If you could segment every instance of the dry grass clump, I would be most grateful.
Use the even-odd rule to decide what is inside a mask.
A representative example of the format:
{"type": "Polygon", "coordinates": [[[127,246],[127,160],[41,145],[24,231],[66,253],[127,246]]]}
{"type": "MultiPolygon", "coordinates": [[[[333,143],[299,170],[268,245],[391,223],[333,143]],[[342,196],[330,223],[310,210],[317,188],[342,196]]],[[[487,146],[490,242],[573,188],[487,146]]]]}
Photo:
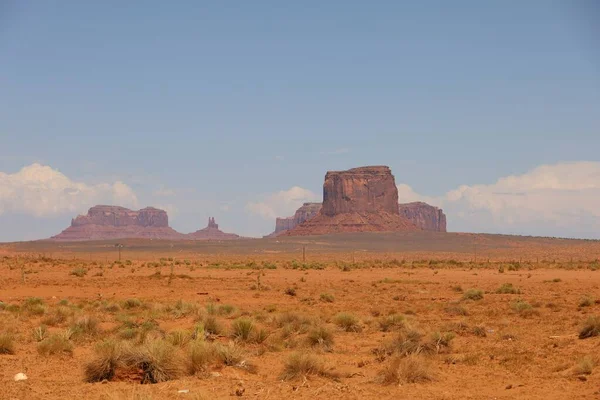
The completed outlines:
{"type": "Polygon", "coordinates": [[[387,357],[395,354],[399,356],[407,356],[413,354],[418,354],[427,350],[428,350],[421,342],[423,334],[417,330],[408,326],[399,332],[395,338],[390,341],[385,342],[380,346],[374,350],[378,360],[382,361],[386,359],[387,357]]]}
{"type": "Polygon", "coordinates": [[[336,315],[334,319],[334,323],[345,331],[348,332],[361,332],[362,328],[359,321],[357,317],[350,313],[343,312],[336,315]]]}
{"type": "Polygon", "coordinates": [[[244,341],[249,341],[252,335],[255,330],[255,326],[253,321],[250,318],[242,317],[233,321],[231,328],[231,336],[237,340],[244,341]]]}
{"type": "Polygon", "coordinates": [[[2,333],[1,335],[0,333],[0,354],[8,354],[10,355],[15,354],[15,349],[13,336],[6,333],[2,333]]]}
{"type": "Polygon", "coordinates": [[[178,378],[181,374],[181,363],[177,356],[175,347],[169,343],[163,340],[154,340],[146,342],[142,345],[132,349],[129,349],[122,354],[122,359],[125,366],[135,368],[141,370],[143,374],[141,381],[142,384],[163,382],[178,378]]]}
{"type": "Polygon", "coordinates": [[[454,333],[450,332],[434,332],[431,337],[431,343],[435,346],[437,353],[441,353],[450,349],[452,341],[455,337],[454,333]]]}
{"type": "Polygon", "coordinates": [[[178,347],[182,347],[186,345],[192,339],[192,335],[189,331],[183,330],[179,329],[181,330],[176,330],[169,333],[167,336],[168,341],[173,345],[178,347]]]}
{"type": "Polygon", "coordinates": [[[501,294],[520,294],[520,290],[518,288],[514,287],[512,283],[503,283],[496,291],[496,293],[501,294]]]}
{"type": "Polygon", "coordinates": [[[38,342],[37,349],[38,353],[44,356],[59,354],[65,354],[72,355],[73,351],[73,344],[69,341],[70,332],[66,332],[65,334],[54,334],[45,339],[39,343],[38,342]]]}
{"type": "Polygon", "coordinates": [[[88,273],[87,269],[86,269],[82,267],[79,267],[74,269],[70,272],[70,276],[71,275],[82,278],[83,277],[88,273]]]}
{"type": "Polygon", "coordinates": [[[324,302],[332,303],[335,301],[335,297],[331,294],[325,293],[321,293],[320,296],[320,300],[324,302]]]}
{"type": "Polygon", "coordinates": [[[244,355],[243,350],[237,346],[232,341],[226,345],[219,344],[215,344],[215,350],[217,355],[217,359],[225,365],[230,366],[235,366],[240,363],[243,359],[244,355]]]}
{"type": "Polygon", "coordinates": [[[588,307],[594,304],[594,298],[589,295],[585,295],[580,298],[578,305],[580,308],[587,307],[588,307]]]}
{"type": "Polygon", "coordinates": [[[600,317],[596,316],[589,316],[580,330],[579,334],[579,338],[582,339],[599,336],[600,334],[600,317]]]}
{"type": "Polygon", "coordinates": [[[280,377],[283,380],[289,380],[310,375],[319,375],[323,376],[326,375],[324,364],[315,356],[309,353],[292,353],[286,360],[284,364],[284,369],[280,377]]]}
{"type": "Polygon", "coordinates": [[[36,342],[40,342],[44,340],[47,336],[48,334],[48,330],[46,326],[42,324],[42,325],[39,326],[33,329],[33,337],[36,342]]]}
{"type": "Polygon", "coordinates": [[[390,314],[390,315],[383,317],[378,321],[379,325],[381,331],[386,332],[403,328],[406,323],[406,319],[403,315],[397,314],[390,314]]]}
{"type": "Polygon", "coordinates": [[[573,372],[576,375],[588,375],[592,374],[593,370],[596,365],[596,361],[590,356],[586,356],[579,360],[576,366],[574,367],[573,372]]]}
{"type": "Polygon", "coordinates": [[[40,298],[34,297],[30,297],[25,300],[22,305],[21,310],[29,315],[33,316],[37,316],[44,315],[46,311],[46,307],[43,300],[40,298]]]}
{"type": "Polygon", "coordinates": [[[215,345],[211,343],[203,341],[194,341],[190,343],[187,353],[186,368],[187,372],[191,375],[202,372],[206,372],[209,366],[219,358],[215,345]]]}
{"type": "Polygon", "coordinates": [[[445,312],[450,315],[459,316],[466,316],[468,315],[468,311],[462,306],[457,304],[451,304],[444,308],[445,312]]]}
{"type": "Polygon", "coordinates": [[[76,319],[71,325],[70,328],[72,332],[73,337],[76,339],[92,338],[98,336],[100,333],[99,323],[98,319],[92,316],[85,315],[76,319]]]}
{"type": "Polygon", "coordinates": [[[465,300],[479,300],[483,299],[483,291],[479,289],[469,289],[463,294],[462,299],[465,300]]]}
{"type": "Polygon", "coordinates": [[[122,302],[122,308],[127,309],[131,309],[138,308],[142,307],[143,304],[139,299],[135,298],[129,298],[131,299],[127,299],[122,302]]]}
{"type": "Polygon", "coordinates": [[[276,326],[283,329],[282,336],[287,337],[292,334],[297,333],[301,334],[306,333],[312,324],[312,321],[308,318],[302,315],[296,313],[290,312],[285,312],[279,315],[273,320],[276,326]]]}
{"type": "Polygon", "coordinates": [[[95,358],[85,364],[84,369],[84,378],[86,382],[99,382],[105,380],[111,380],[121,362],[121,358],[123,354],[123,348],[121,344],[113,340],[108,339],[99,343],[95,346],[95,358]]]}
{"type": "Polygon", "coordinates": [[[539,315],[539,311],[534,309],[532,305],[527,302],[523,300],[517,300],[511,304],[511,306],[512,310],[521,316],[521,317],[526,318],[539,315]]]}
{"type": "Polygon", "coordinates": [[[57,326],[62,324],[66,322],[69,318],[73,316],[73,311],[68,307],[64,306],[60,306],[54,310],[51,314],[47,315],[42,319],[42,323],[48,326],[57,326]]]}
{"type": "Polygon", "coordinates": [[[308,333],[307,337],[307,341],[310,346],[316,347],[320,347],[326,351],[331,351],[333,347],[334,341],[334,336],[332,332],[324,326],[320,325],[311,329],[308,333]]]}
{"type": "Polygon", "coordinates": [[[388,385],[393,384],[416,383],[424,383],[433,381],[435,378],[430,366],[426,360],[423,357],[415,355],[411,355],[407,357],[395,357],[391,359],[387,366],[380,372],[379,377],[381,383],[388,385]]]}

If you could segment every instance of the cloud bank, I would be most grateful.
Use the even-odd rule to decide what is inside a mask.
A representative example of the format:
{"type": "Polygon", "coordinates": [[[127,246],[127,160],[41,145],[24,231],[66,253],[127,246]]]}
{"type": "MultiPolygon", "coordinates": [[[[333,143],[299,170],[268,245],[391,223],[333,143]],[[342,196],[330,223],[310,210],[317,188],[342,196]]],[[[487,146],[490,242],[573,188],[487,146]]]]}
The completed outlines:
{"type": "Polygon", "coordinates": [[[600,238],[600,162],[569,162],[550,165],[542,165],[521,175],[513,175],[500,178],[494,184],[462,185],[439,197],[428,197],[414,192],[410,186],[404,184],[398,185],[400,202],[423,201],[443,208],[448,218],[448,228],[453,231],[468,231],[553,236],[600,238]]]}
{"type": "Polygon", "coordinates": [[[262,218],[273,220],[277,217],[292,215],[304,202],[319,201],[321,197],[310,190],[295,186],[287,190],[265,195],[263,195],[261,201],[247,203],[245,208],[249,213],[261,216],[262,218]]]}
{"type": "Polygon", "coordinates": [[[50,167],[34,163],[13,174],[0,172],[0,216],[4,213],[18,213],[40,217],[50,217],[65,213],[73,214],[84,211],[95,204],[112,204],[130,207],[137,207],[138,203],[136,195],[129,186],[119,181],[112,183],[88,184],[74,181],[58,171],[50,167]]]}

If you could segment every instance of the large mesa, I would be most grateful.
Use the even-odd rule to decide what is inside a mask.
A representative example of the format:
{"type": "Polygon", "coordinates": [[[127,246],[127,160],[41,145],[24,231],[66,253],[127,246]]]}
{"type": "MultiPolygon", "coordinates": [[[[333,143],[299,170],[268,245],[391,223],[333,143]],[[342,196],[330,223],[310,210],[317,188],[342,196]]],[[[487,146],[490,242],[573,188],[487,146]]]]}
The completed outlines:
{"type": "Polygon", "coordinates": [[[398,193],[394,178],[389,167],[385,166],[369,166],[342,171],[330,171],[326,173],[323,189],[323,204],[317,215],[283,234],[290,235],[311,235],[346,232],[393,231],[413,231],[421,229],[399,213],[398,193]]]}
{"type": "Polygon", "coordinates": [[[98,205],[89,209],[86,215],[80,215],[73,219],[70,226],[59,234],[52,237],[53,240],[77,241],[82,240],[98,240],[130,238],[175,239],[182,239],[183,235],[169,227],[167,214],[164,210],[148,207],[137,211],[118,206],[98,205]]]}

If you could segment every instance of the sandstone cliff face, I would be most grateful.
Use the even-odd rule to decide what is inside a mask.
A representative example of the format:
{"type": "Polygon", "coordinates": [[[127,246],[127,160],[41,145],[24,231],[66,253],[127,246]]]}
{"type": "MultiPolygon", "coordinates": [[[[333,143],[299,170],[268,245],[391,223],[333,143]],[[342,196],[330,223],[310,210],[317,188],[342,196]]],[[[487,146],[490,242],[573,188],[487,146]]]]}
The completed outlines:
{"type": "Polygon", "coordinates": [[[323,207],[320,214],[332,217],[343,213],[360,212],[386,212],[390,214],[399,214],[398,207],[398,194],[394,178],[388,166],[374,166],[357,168],[344,171],[330,171],[326,173],[323,189],[323,207]]]}
{"type": "Polygon", "coordinates": [[[56,240],[104,240],[109,239],[132,238],[175,239],[182,239],[183,235],[177,232],[168,226],[168,217],[165,211],[150,207],[137,211],[131,210],[123,207],[99,205],[89,209],[88,213],[72,219],[71,226],[59,234],[50,238],[56,240]]]}
{"type": "Polygon", "coordinates": [[[276,218],[276,224],[275,231],[266,237],[271,237],[276,236],[283,232],[294,228],[304,222],[307,221],[317,215],[323,205],[320,203],[305,203],[295,212],[294,216],[281,218],[276,218]]]}
{"type": "Polygon", "coordinates": [[[323,206],[316,216],[284,233],[286,235],[311,235],[344,232],[396,231],[421,230],[400,214],[398,204],[398,194],[394,178],[388,166],[373,166],[350,169],[346,171],[331,171],[326,174],[323,189],[323,206]]]}
{"type": "Polygon", "coordinates": [[[216,224],[214,217],[209,217],[208,224],[206,228],[197,231],[186,235],[185,236],[186,239],[195,240],[229,240],[240,239],[240,236],[235,234],[222,232],[218,227],[218,224],[216,224]]]}
{"type": "Polygon", "coordinates": [[[411,202],[413,203],[399,204],[399,213],[418,227],[424,230],[442,232],[446,232],[446,217],[442,210],[423,202],[411,202]]]}

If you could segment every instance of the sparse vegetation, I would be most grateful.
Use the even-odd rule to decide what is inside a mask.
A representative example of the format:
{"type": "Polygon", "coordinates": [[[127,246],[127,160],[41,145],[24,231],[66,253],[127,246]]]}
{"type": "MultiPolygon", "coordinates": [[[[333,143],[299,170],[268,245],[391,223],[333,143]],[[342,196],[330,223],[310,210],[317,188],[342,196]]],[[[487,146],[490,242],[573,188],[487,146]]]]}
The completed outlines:
{"type": "Polygon", "coordinates": [[[596,316],[591,316],[587,318],[579,332],[579,338],[584,339],[593,337],[600,336],[600,317],[596,316]]]}
{"type": "Polygon", "coordinates": [[[308,344],[314,347],[316,346],[321,347],[324,351],[329,351],[333,348],[334,340],[334,336],[332,332],[324,326],[320,325],[311,329],[308,333],[307,338],[308,344]]]}
{"type": "Polygon", "coordinates": [[[512,283],[503,283],[496,291],[496,293],[501,294],[520,294],[520,290],[512,285],[512,283]]]}
{"type": "Polygon", "coordinates": [[[15,349],[13,336],[6,333],[2,333],[1,335],[0,333],[0,355],[2,354],[6,354],[10,355],[15,354],[15,349]]]}
{"type": "Polygon", "coordinates": [[[293,353],[287,358],[284,364],[284,369],[281,375],[281,380],[290,380],[310,375],[325,375],[325,371],[324,364],[315,355],[304,352],[302,353],[293,353]]]}
{"type": "Polygon", "coordinates": [[[391,359],[379,376],[382,383],[388,385],[392,384],[415,383],[424,383],[434,381],[434,376],[428,363],[423,357],[416,355],[412,355],[407,357],[395,357],[391,359]]]}
{"type": "Polygon", "coordinates": [[[333,295],[326,293],[321,293],[320,296],[320,300],[324,302],[332,303],[335,301],[335,297],[333,295]]]}
{"type": "Polygon", "coordinates": [[[44,356],[52,355],[56,355],[63,354],[72,355],[73,351],[73,344],[70,342],[69,337],[70,336],[69,332],[66,332],[62,334],[53,334],[39,343],[37,347],[38,353],[44,356]]]}
{"type": "Polygon", "coordinates": [[[483,291],[478,289],[468,289],[463,295],[463,300],[479,300],[483,299],[483,291]]]}
{"type": "Polygon", "coordinates": [[[359,321],[357,317],[350,313],[343,312],[336,315],[334,320],[335,324],[347,332],[360,332],[362,329],[359,321]]]}

